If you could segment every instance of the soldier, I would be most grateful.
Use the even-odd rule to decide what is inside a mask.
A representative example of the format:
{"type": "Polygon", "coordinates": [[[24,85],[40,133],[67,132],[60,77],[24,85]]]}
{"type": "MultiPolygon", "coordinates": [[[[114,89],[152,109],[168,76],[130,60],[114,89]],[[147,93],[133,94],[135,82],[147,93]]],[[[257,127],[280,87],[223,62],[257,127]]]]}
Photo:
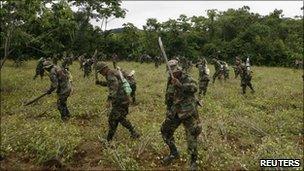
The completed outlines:
{"type": "Polygon", "coordinates": [[[215,73],[213,75],[213,83],[215,83],[215,79],[219,77],[221,73],[221,69],[223,68],[222,64],[215,58],[213,58],[212,61],[213,64],[215,69],[215,73]]]}
{"type": "Polygon", "coordinates": [[[205,96],[207,91],[208,84],[210,80],[209,77],[209,68],[207,66],[207,62],[205,58],[204,58],[195,66],[198,68],[199,72],[199,96],[201,96],[202,91],[204,96],[205,96]]]}
{"type": "Polygon", "coordinates": [[[241,64],[240,73],[241,81],[242,93],[245,94],[246,94],[246,87],[248,86],[252,91],[253,94],[255,92],[251,83],[252,76],[251,75],[252,71],[250,71],[249,66],[248,68],[245,64],[241,64]]]}
{"type": "Polygon", "coordinates": [[[92,70],[91,67],[93,63],[93,60],[91,59],[86,59],[84,63],[83,64],[84,78],[89,76],[92,70]]]}
{"type": "Polygon", "coordinates": [[[112,56],[113,66],[115,69],[117,67],[118,57],[116,53],[115,52],[112,56]]]}
{"type": "Polygon", "coordinates": [[[159,56],[155,56],[154,58],[155,68],[158,68],[159,67],[161,62],[161,58],[159,56]]]}
{"type": "Polygon", "coordinates": [[[126,117],[128,115],[129,111],[129,105],[130,99],[123,86],[123,82],[119,75],[119,72],[116,70],[111,70],[105,63],[101,62],[99,62],[96,67],[97,71],[98,72],[103,75],[106,79],[106,81],[96,81],[96,85],[107,86],[109,89],[109,93],[107,101],[108,102],[108,106],[112,106],[111,112],[110,112],[108,120],[109,125],[109,129],[107,137],[107,141],[111,141],[116,131],[117,127],[119,123],[130,131],[132,139],[133,138],[138,138],[140,137],[139,133],[136,132],[134,127],[131,123],[126,117]]]}
{"type": "Polygon", "coordinates": [[[197,164],[196,162],[198,157],[197,144],[197,139],[202,129],[197,109],[198,104],[194,94],[197,92],[197,84],[190,76],[183,72],[181,68],[177,64],[179,63],[175,60],[171,60],[167,63],[171,69],[173,73],[173,77],[169,77],[167,85],[166,94],[166,101],[167,109],[166,118],[161,127],[161,133],[164,141],[168,146],[170,150],[170,154],[163,159],[163,163],[167,165],[171,163],[175,159],[179,158],[179,153],[175,144],[174,138],[173,136],[176,129],[178,128],[180,124],[184,125],[186,132],[188,147],[188,151],[190,155],[190,167],[193,171],[197,169],[197,164]]]}
{"type": "Polygon", "coordinates": [[[39,74],[41,78],[42,79],[44,75],[43,62],[44,62],[47,60],[43,57],[41,57],[38,61],[36,68],[36,72],[34,78],[33,76],[34,81],[39,74]]]}
{"type": "MultiPolygon", "coordinates": [[[[66,54],[66,51],[64,51],[63,54],[63,58],[62,67],[68,70],[69,70],[69,66],[71,65],[73,61],[72,57],[68,57],[66,54]]],[[[72,53],[71,55],[73,55],[72,53]]]]}
{"type": "Polygon", "coordinates": [[[234,70],[235,78],[236,79],[240,73],[241,72],[240,68],[241,70],[241,64],[242,62],[239,56],[237,56],[235,62],[234,70]]]}
{"type": "Polygon", "coordinates": [[[71,80],[71,76],[69,72],[65,69],[61,67],[53,65],[50,61],[46,61],[43,63],[43,67],[49,74],[49,76],[51,81],[51,85],[49,89],[47,91],[48,94],[51,94],[55,89],[58,97],[57,103],[57,107],[61,115],[61,119],[64,121],[68,120],[70,116],[70,113],[67,106],[67,100],[70,94],[72,89],[71,80]]]}
{"type": "Polygon", "coordinates": [[[78,60],[80,68],[79,69],[83,70],[83,64],[85,61],[85,59],[86,53],[83,54],[78,57],[78,60]]]}
{"type": "Polygon", "coordinates": [[[229,69],[228,64],[224,61],[220,61],[220,62],[222,66],[221,67],[221,74],[219,75],[224,76],[225,82],[227,78],[228,80],[229,78],[229,69]]]}

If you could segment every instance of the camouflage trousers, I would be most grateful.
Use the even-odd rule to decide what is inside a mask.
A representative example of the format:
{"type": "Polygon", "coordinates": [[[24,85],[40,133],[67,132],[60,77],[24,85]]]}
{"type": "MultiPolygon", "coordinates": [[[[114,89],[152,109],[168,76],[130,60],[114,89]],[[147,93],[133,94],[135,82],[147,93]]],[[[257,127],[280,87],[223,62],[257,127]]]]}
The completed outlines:
{"type": "Polygon", "coordinates": [[[199,85],[199,94],[200,96],[203,92],[204,97],[206,94],[208,85],[209,81],[210,80],[200,80],[199,85]]]}
{"type": "Polygon", "coordinates": [[[215,79],[219,77],[221,73],[221,71],[220,70],[216,70],[214,74],[213,75],[213,84],[215,81],[215,79]]]}
{"type": "Polygon", "coordinates": [[[84,72],[84,78],[89,76],[91,72],[91,70],[90,69],[86,69],[85,67],[84,72]]]}
{"type": "Polygon", "coordinates": [[[235,80],[240,74],[240,69],[238,68],[234,68],[235,80]]]}
{"type": "Polygon", "coordinates": [[[246,94],[246,90],[247,86],[252,90],[253,93],[254,91],[251,81],[251,78],[243,79],[245,78],[241,79],[241,83],[242,91],[243,94],[246,94]]]}
{"type": "MultiPolygon", "coordinates": [[[[197,139],[202,130],[202,129],[198,113],[196,110],[193,114],[188,117],[184,119],[180,119],[177,114],[171,116],[171,114],[167,114],[167,116],[161,127],[161,133],[164,141],[168,146],[170,150],[170,154],[175,154],[177,153],[177,149],[175,143],[174,137],[173,136],[176,129],[182,124],[184,125],[185,130],[187,139],[188,149],[188,153],[190,154],[191,160],[192,161],[196,161],[198,156],[197,145],[197,139]]],[[[172,111],[166,111],[170,113],[172,111]]]]}
{"type": "Polygon", "coordinates": [[[58,94],[57,105],[57,107],[61,115],[61,119],[64,120],[69,118],[70,117],[70,113],[67,106],[67,100],[70,94],[70,92],[63,94],[58,94]]]}
{"type": "Polygon", "coordinates": [[[126,117],[129,112],[128,110],[129,104],[113,105],[112,103],[112,109],[109,116],[108,120],[109,132],[108,130],[107,140],[110,141],[112,140],[115,133],[117,129],[119,123],[123,126],[128,129],[131,134],[131,136],[135,134],[137,134],[135,130],[133,125],[131,123],[126,117]]]}

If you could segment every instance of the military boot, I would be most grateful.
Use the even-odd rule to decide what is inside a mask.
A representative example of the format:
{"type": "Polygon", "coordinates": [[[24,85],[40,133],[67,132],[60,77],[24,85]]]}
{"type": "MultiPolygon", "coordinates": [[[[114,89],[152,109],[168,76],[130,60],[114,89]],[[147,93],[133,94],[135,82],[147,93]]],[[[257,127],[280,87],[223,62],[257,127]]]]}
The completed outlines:
{"type": "Polygon", "coordinates": [[[179,158],[179,151],[178,153],[177,149],[175,145],[171,147],[170,148],[170,153],[169,155],[164,157],[163,162],[164,165],[168,165],[174,160],[179,158]]]}

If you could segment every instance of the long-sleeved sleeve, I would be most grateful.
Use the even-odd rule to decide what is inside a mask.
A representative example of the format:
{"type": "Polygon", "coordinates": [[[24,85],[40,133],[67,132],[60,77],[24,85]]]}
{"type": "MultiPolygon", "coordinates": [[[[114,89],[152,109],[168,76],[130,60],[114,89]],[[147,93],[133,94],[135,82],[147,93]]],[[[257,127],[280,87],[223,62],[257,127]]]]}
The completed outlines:
{"type": "Polygon", "coordinates": [[[49,89],[49,91],[53,91],[57,89],[58,85],[58,79],[56,73],[52,72],[50,74],[51,85],[49,89]]]}
{"type": "Polygon", "coordinates": [[[190,77],[185,80],[187,81],[182,82],[181,90],[186,93],[193,93],[197,92],[197,82],[190,77]]]}
{"type": "Polygon", "coordinates": [[[107,83],[109,90],[108,100],[113,100],[116,96],[118,89],[119,84],[118,79],[113,75],[111,75],[107,77],[107,83]]]}
{"type": "Polygon", "coordinates": [[[96,81],[96,84],[102,86],[106,87],[108,85],[107,81],[96,81]]]}

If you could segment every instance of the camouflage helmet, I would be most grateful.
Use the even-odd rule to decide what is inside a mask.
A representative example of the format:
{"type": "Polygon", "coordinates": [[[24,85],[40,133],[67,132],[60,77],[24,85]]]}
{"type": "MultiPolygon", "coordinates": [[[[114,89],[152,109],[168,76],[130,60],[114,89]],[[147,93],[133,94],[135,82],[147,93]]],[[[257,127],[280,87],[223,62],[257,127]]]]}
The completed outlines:
{"type": "Polygon", "coordinates": [[[173,60],[169,60],[168,63],[169,66],[172,72],[180,71],[183,69],[178,65],[178,61],[174,59],[173,60]]]}
{"type": "Polygon", "coordinates": [[[100,71],[105,68],[108,67],[106,63],[102,62],[98,62],[96,66],[96,70],[99,71],[100,71]]]}
{"type": "Polygon", "coordinates": [[[174,67],[178,65],[178,61],[174,59],[170,60],[168,62],[169,67],[174,67]]]}
{"type": "Polygon", "coordinates": [[[43,68],[46,69],[50,68],[54,65],[53,64],[51,61],[47,60],[43,62],[43,68]]]}

